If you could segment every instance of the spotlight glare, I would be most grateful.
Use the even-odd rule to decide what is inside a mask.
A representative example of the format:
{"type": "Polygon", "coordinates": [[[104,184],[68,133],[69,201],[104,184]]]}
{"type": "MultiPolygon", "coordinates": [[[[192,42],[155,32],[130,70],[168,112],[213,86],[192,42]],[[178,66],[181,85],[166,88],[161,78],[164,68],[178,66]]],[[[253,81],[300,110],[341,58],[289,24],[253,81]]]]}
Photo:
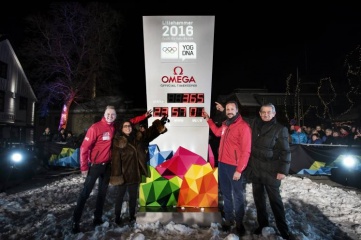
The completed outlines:
{"type": "Polygon", "coordinates": [[[20,153],[14,153],[11,155],[11,159],[12,161],[17,163],[22,161],[23,157],[20,153]]]}
{"type": "Polygon", "coordinates": [[[356,159],[352,156],[351,155],[347,155],[347,157],[346,155],[342,162],[344,166],[348,168],[352,168],[355,167],[356,163],[356,159]]]}

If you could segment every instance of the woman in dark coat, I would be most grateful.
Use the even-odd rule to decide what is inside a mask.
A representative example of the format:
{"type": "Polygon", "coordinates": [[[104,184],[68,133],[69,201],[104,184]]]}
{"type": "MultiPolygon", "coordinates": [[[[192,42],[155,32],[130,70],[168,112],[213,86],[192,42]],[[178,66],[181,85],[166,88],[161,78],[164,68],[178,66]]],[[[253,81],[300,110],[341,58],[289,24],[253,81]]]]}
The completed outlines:
{"type": "Polygon", "coordinates": [[[115,206],[115,223],[121,224],[121,219],[120,217],[123,200],[127,191],[129,195],[129,221],[134,222],[139,185],[142,179],[142,175],[149,177],[147,169],[148,145],[153,140],[161,134],[166,132],[167,128],[163,125],[167,122],[164,118],[155,120],[151,126],[143,132],[137,131],[132,125],[131,121],[124,121],[117,127],[116,134],[113,139],[111,175],[110,182],[111,185],[116,185],[118,189],[115,206]]]}

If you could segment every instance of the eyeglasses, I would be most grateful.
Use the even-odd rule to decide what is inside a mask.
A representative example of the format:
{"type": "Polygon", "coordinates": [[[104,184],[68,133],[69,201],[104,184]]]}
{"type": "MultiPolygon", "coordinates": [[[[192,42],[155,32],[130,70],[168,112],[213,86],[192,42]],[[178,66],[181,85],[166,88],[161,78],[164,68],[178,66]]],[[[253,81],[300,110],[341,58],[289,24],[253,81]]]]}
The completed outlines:
{"type": "Polygon", "coordinates": [[[131,128],[131,125],[123,125],[123,128],[131,128]]]}

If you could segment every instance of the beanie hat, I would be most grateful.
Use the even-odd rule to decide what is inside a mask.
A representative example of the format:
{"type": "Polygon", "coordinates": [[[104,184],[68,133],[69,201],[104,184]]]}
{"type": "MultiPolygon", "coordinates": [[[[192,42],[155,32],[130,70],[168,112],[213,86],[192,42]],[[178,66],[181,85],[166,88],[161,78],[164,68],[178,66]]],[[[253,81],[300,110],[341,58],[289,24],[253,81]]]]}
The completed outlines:
{"type": "Polygon", "coordinates": [[[294,127],[295,132],[296,130],[297,132],[300,128],[300,126],[296,125],[294,127]]]}

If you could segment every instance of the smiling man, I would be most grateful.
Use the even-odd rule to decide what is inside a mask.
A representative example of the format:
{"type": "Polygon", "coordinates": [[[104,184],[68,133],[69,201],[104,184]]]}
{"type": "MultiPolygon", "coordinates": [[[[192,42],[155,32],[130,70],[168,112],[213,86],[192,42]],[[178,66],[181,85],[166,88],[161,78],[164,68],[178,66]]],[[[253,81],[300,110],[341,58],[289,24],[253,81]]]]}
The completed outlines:
{"type": "Polygon", "coordinates": [[[103,209],[105,199],[110,179],[110,175],[111,171],[110,167],[111,159],[111,151],[112,141],[115,131],[114,122],[116,119],[116,112],[114,106],[107,106],[104,115],[100,121],[93,124],[88,130],[80,148],[80,167],[81,173],[85,178],[84,186],[79,195],[73,215],[72,232],[77,233],[81,231],[79,225],[81,217],[85,204],[91,193],[97,180],[98,180],[98,190],[93,222],[94,226],[99,225],[103,223],[102,219],[103,209]]]}
{"type": "Polygon", "coordinates": [[[288,139],[289,135],[287,128],[276,121],[276,111],[273,104],[268,103],[262,105],[259,112],[259,117],[251,120],[250,124],[252,131],[252,145],[251,156],[248,164],[247,173],[249,179],[252,183],[253,196],[257,212],[258,227],[253,234],[260,235],[264,227],[269,227],[269,218],[266,205],[266,193],[268,196],[269,202],[274,215],[277,227],[283,239],[290,239],[289,231],[286,220],[284,207],[280,193],[280,189],[281,182],[289,172],[291,157],[291,153],[288,139]]]}
{"type": "Polygon", "coordinates": [[[239,237],[245,235],[246,231],[243,224],[243,220],[245,213],[245,201],[244,197],[245,179],[243,173],[247,165],[251,149],[251,130],[248,124],[243,119],[238,110],[238,104],[234,101],[228,101],[225,106],[225,113],[227,118],[223,121],[221,126],[219,128],[204,110],[202,115],[207,122],[211,130],[215,136],[220,137],[220,141],[218,155],[218,164],[219,184],[224,202],[223,213],[224,211],[224,220],[222,223],[222,227],[223,231],[230,231],[235,221],[236,225],[236,230],[239,237]]]}

